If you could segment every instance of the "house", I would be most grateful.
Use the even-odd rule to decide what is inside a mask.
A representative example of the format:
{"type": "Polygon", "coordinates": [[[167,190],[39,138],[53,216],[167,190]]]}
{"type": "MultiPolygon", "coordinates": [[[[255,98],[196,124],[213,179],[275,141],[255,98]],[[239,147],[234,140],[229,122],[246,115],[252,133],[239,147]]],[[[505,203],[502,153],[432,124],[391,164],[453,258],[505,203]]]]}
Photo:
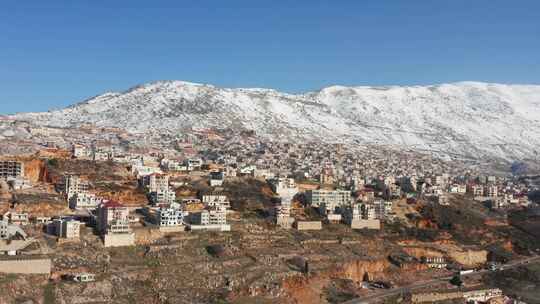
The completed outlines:
{"type": "Polygon", "coordinates": [[[5,217],[7,216],[10,220],[11,223],[17,225],[28,225],[29,223],[29,217],[28,213],[23,212],[17,213],[19,212],[8,212],[8,213],[3,216],[5,217]]]}
{"type": "Polygon", "coordinates": [[[93,194],[84,192],[79,192],[81,193],[76,193],[72,195],[68,202],[69,204],[69,208],[74,209],[94,209],[98,206],[101,201],[101,199],[97,197],[93,194]]]}
{"type": "Polygon", "coordinates": [[[214,172],[210,172],[210,186],[213,187],[219,187],[223,185],[224,179],[224,174],[223,172],[215,171],[214,172]]]}
{"type": "Polygon", "coordinates": [[[274,207],[275,216],[276,220],[276,225],[277,225],[283,228],[288,229],[292,228],[292,226],[294,222],[294,218],[290,216],[291,214],[291,207],[290,203],[286,202],[281,202],[281,204],[274,207]]]}
{"type": "Polygon", "coordinates": [[[73,144],[72,149],[72,154],[74,158],[85,159],[86,159],[90,158],[91,154],[92,154],[90,150],[85,146],[77,144],[73,144]]]}
{"type": "Polygon", "coordinates": [[[222,207],[226,209],[230,209],[230,203],[226,195],[223,194],[218,192],[210,192],[212,193],[204,194],[202,196],[202,203],[207,207],[222,207]]]}
{"type": "Polygon", "coordinates": [[[103,235],[105,247],[126,246],[130,246],[134,244],[134,236],[129,226],[129,209],[121,203],[114,201],[104,201],[98,206],[97,215],[97,230],[103,235]]]}
{"type": "Polygon", "coordinates": [[[54,219],[50,225],[52,225],[52,230],[54,230],[54,234],[60,238],[64,238],[69,239],[79,238],[80,233],[80,229],[81,223],[73,218],[66,217],[64,218],[54,219]]]}
{"type": "Polygon", "coordinates": [[[178,226],[183,225],[183,215],[182,211],[178,208],[172,207],[161,207],[157,210],[156,214],[157,222],[159,226],[164,227],[178,226]]]}
{"type": "Polygon", "coordinates": [[[90,273],[80,273],[73,276],[73,281],[83,283],[90,282],[94,282],[95,280],[95,275],[90,273]]]}
{"type": "Polygon", "coordinates": [[[372,229],[380,229],[380,220],[372,218],[368,218],[365,214],[366,214],[363,210],[363,204],[356,204],[340,208],[341,215],[344,223],[348,225],[353,229],[365,229],[363,228],[372,229]]]}
{"type": "Polygon", "coordinates": [[[471,184],[473,185],[469,185],[468,190],[468,192],[472,194],[472,195],[476,197],[479,196],[483,196],[484,194],[484,187],[481,185],[471,184]]]}
{"type": "Polygon", "coordinates": [[[174,203],[176,200],[176,192],[169,187],[166,189],[159,189],[158,191],[149,193],[149,198],[151,202],[155,205],[158,205],[163,204],[168,205],[174,203]]]}
{"type": "Polygon", "coordinates": [[[443,257],[430,257],[424,256],[421,258],[421,262],[427,265],[429,269],[430,268],[439,269],[443,269],[447,268],[448,264],[448,261],[443,257]]]}
{"type": "Polygon", "coordinates": [[[231,228],[226,219],[226,208],[217,206],[219,207],[211,207],[198,212],[190,213],[190,230],[211,230],[226,231],[230,231],[231,228]]]}

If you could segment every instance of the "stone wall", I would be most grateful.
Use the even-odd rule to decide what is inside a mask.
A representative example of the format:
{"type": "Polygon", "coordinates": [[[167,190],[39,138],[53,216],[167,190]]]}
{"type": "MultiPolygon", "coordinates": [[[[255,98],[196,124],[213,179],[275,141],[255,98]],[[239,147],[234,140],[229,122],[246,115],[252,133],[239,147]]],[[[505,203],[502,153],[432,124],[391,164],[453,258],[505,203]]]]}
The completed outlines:
{"type": "Polygon", "coordinates": [[[296,228],[299,230],[321,230],[322,228],[322,222],[320,221],[297,221],[295,224],[296,228]]]}
{"type": "Polygon", "coordinates": [[[412,303],[429,303],[448,300],[454,299],[463,298],[463,293],[461,292],[451,292],[449,293],[427,293],[413,294],[411,299],[412,303]]]}
{"type": "Polygon", "coordinates": [[[363,219],[361,220],[353,220],[351,223],[351,228],[354,229],[373,229],[380,230],[381,226],[380,225],[380,220],[376,219],[363,219]]]}
{"type": "Polygon", "coordinates": [[[114,234],[112,233],[110,234],[105,234],[104,237],[104,246],[107,247],[114,247],[129,246],[133,246],[135,243],[135,234],[133,233],[118,233],[114,234]]]}
{"type": "Polygon", "coordinates": [[[23,274],[50,274],[51,270],[52,264],[51,260],[47,258],[41,259],[12,259],[0,260],[0,272],[4,273],[23,274]]]}

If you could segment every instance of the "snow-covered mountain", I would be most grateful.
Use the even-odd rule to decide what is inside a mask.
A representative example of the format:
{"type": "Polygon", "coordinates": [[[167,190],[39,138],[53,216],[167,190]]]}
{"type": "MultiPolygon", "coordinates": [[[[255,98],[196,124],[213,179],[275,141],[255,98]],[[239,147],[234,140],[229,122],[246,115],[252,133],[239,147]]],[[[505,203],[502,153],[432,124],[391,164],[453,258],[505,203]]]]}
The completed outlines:
{"type": "Polygon", "coordinates": [[[45,125],[67,127],[90,123],[100,126],[120,127],[132,132],[142,133],[150,130],[176,132],[190,128],[232,128],[256,130],[258,135],[278,140],[317,139],[328,142],[346,141],[362,143],[392,145],[476,158],[492,157],[510,160],[532,158],[540,147],[540,86],[530,85],[510,85],[468,82],[426,86],[349,87],[333,86],[314,92],[294,95],[267,89],[230,89],[178,81],[162,81],[135,87],[123,93],[106,93],[62,110],[43,113],[22,113],[10,117],[45,125]]]}

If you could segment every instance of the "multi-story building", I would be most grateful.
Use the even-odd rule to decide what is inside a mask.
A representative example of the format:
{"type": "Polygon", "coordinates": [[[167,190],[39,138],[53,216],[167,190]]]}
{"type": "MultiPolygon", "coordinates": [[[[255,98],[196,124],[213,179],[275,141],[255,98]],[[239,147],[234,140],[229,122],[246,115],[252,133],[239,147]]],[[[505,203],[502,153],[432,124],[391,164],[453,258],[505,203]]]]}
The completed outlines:
{"type": "Polygon", "coordinates": [[[174,227],[181,226],[184,224],[182,211],[180,209],[171,207],[162,207],[157,210],[156,215],[157,222],[160,227],[174,227]]]}
{"type": "Polygon", "coordinates": [[[211,187],[219,187],[223,185],[224,179],[224,173],[222,172],[210,172],[210,182],[209,182],[211,187]]]}
{"type": "Polygon", "coordinates": [[[213,193],[203,194],[202,197],[202,202],[205,206],[210,207],[222,207],[226,209],[230,209],[230,203],[226,195],[225,195],[221,193],[215,192],[213,193]]]}
{"type": "Polygon", "coordinates": [[[167,205],[174,203],[176,199],[176,192],[169,187],[166,189],[161,189],[157,191],[153,192],[149,194],[151,202],[156,205],[166,204],[167,205]]]}
{"type": "Polygon", "coordinates": [[[78,221],[71,218],[61,218],[53,220],[52,224],[54,228],[54,233],[60,238],[65,238],[70,239],[75,238],[79,238],[80,232],[80,227],[81,223],[78,221]]]}
{"type": "Polygon", "coordinates": [[[97,217],[97,229],[102,235],[105,247],[130,246],[134,244],[135,238],[129,226],[129,209],[121,203],[114,201],[105,201],[98,206],[97,217]]]}
{"type": "Polygon", "coordinates": [[[165,190],[169,188],[169,175],[165,174],[159,174],[156,173],[143,177],[143,184],[147,187],[149,192],[157,192],[161,190],[165,190]]]}
{"type": "Polygon", "coordinates": [[[94,209],[98,206],[101,201],[101,199],[90,193],[80,192],[82,193],[74,193],[69,200],[69,207],[72,209],[94,209]]]}
{"type": "Polygon", "coordinates": [[[89,150],[86,146],[82,145],[74,144],[72,147],[72,154],[75,158],[84,159],[90,158],[91,154],[91,150],[89,150]]]}
{"type": "Polygon", "coordinates": [[[129,227],[129,209],[121,203],[114,201],[105,201],[98,206],[98,229],[102,234],[113,233],[127,233],[131,231],[129,227]]]}
{"type": "Polygon", "coordinates": [[[293,178],[276,178],[268,180],[273,191],[281,197],[282,203],[290,203],[299,190],[293,178]]]}
{"type": "Polygon", "coordinates": [[[64,192],[67,196],[68,201],[75,195],[81,193],[87,193],[89,189],[89,183],[86,181],[82,180],[79,176],[72,175],[68,175],[64,177],[64,192]]]}
{"type": "Polygon", "coordinates": [[[212,207],[201,211],[192,213],[190,215],[190,226],[191,230],[200,230],[202,229],[209,230],[230,231],[230,225],[227,224],[226,217],[226,209],[222,207],[212,207]]]}
{"type": "Polygon", "coordinates": [[[498,195],[498,189],[497,185],[488,185],[484,190],[484,195],[488,197],[497,197],[498,195]]]}
{"type": "Polygon", "coordinates": [[[23,177],[24,175],[24,165],[22,162],[16,161],[2,160],[4,161],[0,161],[0,179],[6,179],[4,180],[13,179],[18,179],[23,177]]]}
{"type": "Polygon", "coordinates": [[[473,185],[469,185],[468,189],[469,193],[470,193],[474,196],[483,196],[484,194],[484,188],[482,185],[478,185],[474,184],[473,185]]]}
{"type": "Polygon", "coordinates": [[[335,190],[331,191],[327,190],[307,190],[306,193],[306,197],[309,204],[314,207],[321,208],[325,208],[326,212],[335,210],[338,207],[345,206],[350,204],[352,200],[350,191],[340,190],[335,190]]]}

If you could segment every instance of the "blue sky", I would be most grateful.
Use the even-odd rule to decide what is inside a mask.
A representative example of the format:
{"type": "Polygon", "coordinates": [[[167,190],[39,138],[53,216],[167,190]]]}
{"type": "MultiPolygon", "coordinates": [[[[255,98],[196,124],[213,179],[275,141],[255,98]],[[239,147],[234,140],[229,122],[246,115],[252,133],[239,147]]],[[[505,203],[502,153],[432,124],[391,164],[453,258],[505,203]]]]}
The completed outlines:
{"type": "Polygon", "coordinates": [[[5,0],[0,3],[0,113],[47,110],[66,106],[106,91],[122,91],[140,83],[173,79],[207,83],[225,87],[268,87],[289,92],[303,92],[334,84],[350,85],[427,84],[468,80],[508,83],[527,83],[540,84],[540,1],[464,0],[441,1],[416,0],[266,1],[221,0],[211,1],[173,1],[105,0],[81,1],[5,0]]]}

